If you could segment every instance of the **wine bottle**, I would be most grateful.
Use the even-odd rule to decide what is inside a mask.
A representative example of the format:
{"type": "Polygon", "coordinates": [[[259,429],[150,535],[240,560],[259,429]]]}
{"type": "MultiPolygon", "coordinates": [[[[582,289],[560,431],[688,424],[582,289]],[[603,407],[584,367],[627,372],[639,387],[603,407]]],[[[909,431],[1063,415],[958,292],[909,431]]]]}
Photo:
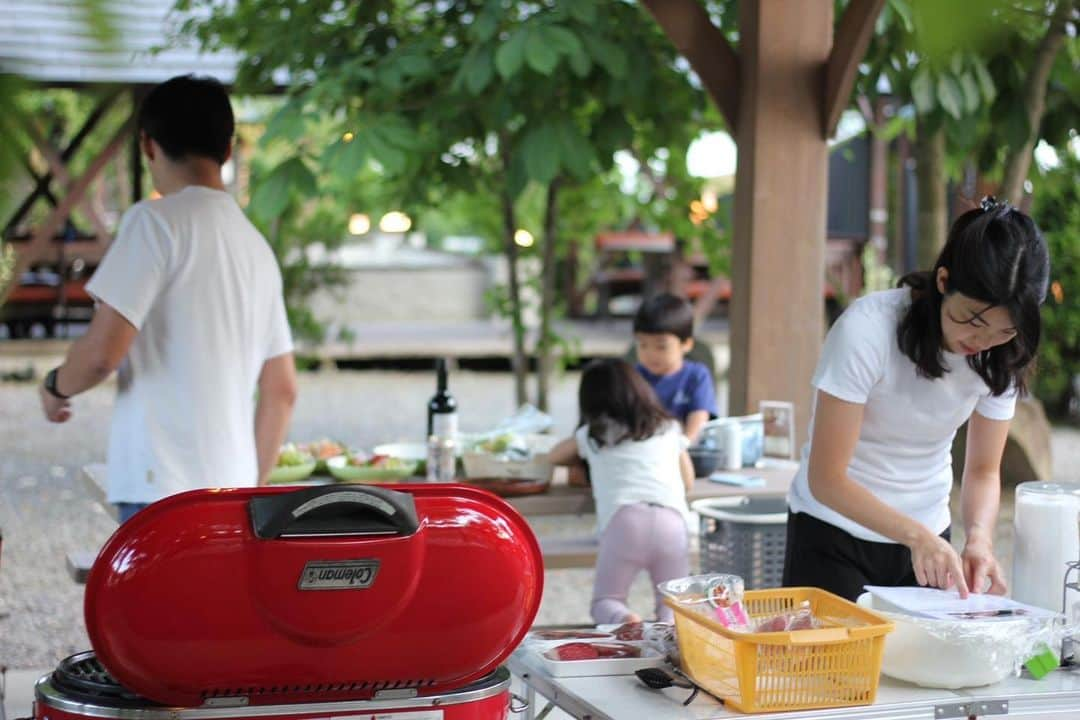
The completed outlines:
{"type": "Polygon", "coordinates": [[[429,438],[433,435],[444,438],[455,438],[458,431],[457,403],[447,388],[447,361],[443,358],[439,358],[436,363],[437,379],[437,390],[428,403],[428,413],[427,434],[429,438]]]}

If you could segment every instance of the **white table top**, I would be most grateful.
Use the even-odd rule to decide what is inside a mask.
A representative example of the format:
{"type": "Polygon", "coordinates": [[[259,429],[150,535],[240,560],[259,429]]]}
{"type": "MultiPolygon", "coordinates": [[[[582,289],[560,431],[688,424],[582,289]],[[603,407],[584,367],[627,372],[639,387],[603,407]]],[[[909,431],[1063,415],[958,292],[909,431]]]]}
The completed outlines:
{"type": "Polygon", "coordinates": [[[1001,715],[1009,720],[1024,718],[1059,719],[1080,718],[1080,672],[1056,671],[1041,680],[1013,678],[991,686],[955,691],[923,688],[882,676],[876,702],[869,706],[746,715],[726,708],[710,695],[701,692],[689,706],[681,705],[691,691],[677,688],[660,691],[648,689],[634,675],[554,678],[545,672],[535,653],[523,647],[515,652],[507,664],[512,673],[573,716],[593,720],[617,720],[644,718],[651,720],[719,720],[723,718],[741,718],[753,720],[790,720],[867,718],[875,720],[927,720],[948,717],[945,711],[967,704],[962,719],[976,714],[979,718],[1001,715]],[[1007,715],[1001,714],[1002,702],[1007,702],[1007,715]]]}

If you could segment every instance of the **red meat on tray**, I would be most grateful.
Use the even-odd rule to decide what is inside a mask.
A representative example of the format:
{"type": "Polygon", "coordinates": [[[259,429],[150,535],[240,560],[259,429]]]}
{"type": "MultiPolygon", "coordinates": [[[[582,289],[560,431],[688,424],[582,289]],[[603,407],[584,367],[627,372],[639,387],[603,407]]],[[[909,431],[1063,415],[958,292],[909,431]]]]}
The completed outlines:
{"type": "Polygon", "coordinates": [[[598,651],[592,644],[583,642],[573,642],[564,644],[548,650],[544,655],[550,659],[561,661],[573,661],[598,659],[600,656],[598,651]]]}
{"type": "Polygon", "coordinates": [[[644,625],[643,621],[642,622],[626,623],[620,626],[613,631],[615,638],[621,641],[643,641],[644,625]]]}
{"type": "Polygon", "coordinates": [[[533,632],[531,637],[542,640],[586,640],[607,638],[611,637],[611,634],[586,630],[548,630],[533,632]]]}
{"type": "Polygon", "coordinates": [[[641,648],[636,646],[618,643],[603,644],[599,643],[593,643],[601,658],[605,659],[624,658],[637,658],[641,657],[641,648]]]}
{"type": "Polygon", "coordinates": [[[562,644],[543,653],[548,659],[560,661],[576,661],[585,660],[608,659],[637,658],[641,657],[641,647],[619,643],[599,643],[574,642],[562,644]]]}

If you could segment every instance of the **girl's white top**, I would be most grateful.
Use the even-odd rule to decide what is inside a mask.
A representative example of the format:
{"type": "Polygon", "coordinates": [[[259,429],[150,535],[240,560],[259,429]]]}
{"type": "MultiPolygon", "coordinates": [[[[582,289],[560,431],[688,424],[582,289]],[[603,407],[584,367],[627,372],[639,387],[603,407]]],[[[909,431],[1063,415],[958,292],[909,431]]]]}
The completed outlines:
{"type": "MultiPolygon", "coordinates": [[[[859,437],[847,470],[849,478],[872,491],[881,500],[939,534],[950,525],[949,496],[953,481],[951,447],[957,429],[975,412],[991,420],[1009,420],[1013,416],[1016,398],[1015,390],[994,398],[982,378],[971,369],[965,356],[944,351],[945,376],[934,380],[918,375],[916,365],[901,351],[897,339],[897,327],[911,301],[909,288],[900,288],[861,296],[848,307],[828,333],[811,385],[842,400],[865,405],[859,437]]],[[[893,542],[821,504],[809,491],[808,474],[810,441],[802,449],[801,464],[787,498],[792,512],[805,512],[867,541],[893,542]]],[[[813,417],[808,435],[813,438],[813,417]]]]}
{"type": "Polygon", "coordinates": [[[641,441],[625,440],[617,444],[600,446],[588,436],[588,426],[578,428],[575,435],[579,455],[588,462],[597,515],[597,532],[601,534],[619,507],[636,503],[653,503],[672,508],[680,512],[689,524],[689,511],[686,500],[685,488],[680,472],[679,457],[685,446],[685,438],[678,423],[672,420],[653,436],[641,441]]]}

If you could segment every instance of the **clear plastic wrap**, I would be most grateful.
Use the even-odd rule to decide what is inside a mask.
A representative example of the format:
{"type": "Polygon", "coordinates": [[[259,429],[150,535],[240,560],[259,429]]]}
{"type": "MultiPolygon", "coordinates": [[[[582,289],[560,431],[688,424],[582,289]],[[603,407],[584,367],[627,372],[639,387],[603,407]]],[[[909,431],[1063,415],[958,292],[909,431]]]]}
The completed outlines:
{"type": "Polygon", "coordinates": [[[717,620],[726,627],[745,627],[750,623],[749,618],[743,606],[744,590],[744,581],[740,576],[725,574],[705,574],[676,579],[658,585],[660,592],[683,607],[717,620]]]}
{"type": "Polygon", "coordinates": [[[992,684],[1018,674],[1024,663],[1045,645],[1057,652],[1064,637],[1076,634],[1080,629],[1076,626],[1066,626],[1063,621],[1022,617],[1012,620],[943,620],[918,617],[899,612],[880,599],[866,593],[858,598],[858,604],[882,614],[896,625],[886,641],[882,669],[883,674],[925,687],[954,689],[992,684]]]}
{"type": "Polygon", "coordinates": [[[821,621],[814,617],[808,601],[802,603],[798,608],[792,611],[780,613],[768,617],[756,618],[746,630],[754,632],[785,632],[815,629],[822,627],[821,621]]]}

